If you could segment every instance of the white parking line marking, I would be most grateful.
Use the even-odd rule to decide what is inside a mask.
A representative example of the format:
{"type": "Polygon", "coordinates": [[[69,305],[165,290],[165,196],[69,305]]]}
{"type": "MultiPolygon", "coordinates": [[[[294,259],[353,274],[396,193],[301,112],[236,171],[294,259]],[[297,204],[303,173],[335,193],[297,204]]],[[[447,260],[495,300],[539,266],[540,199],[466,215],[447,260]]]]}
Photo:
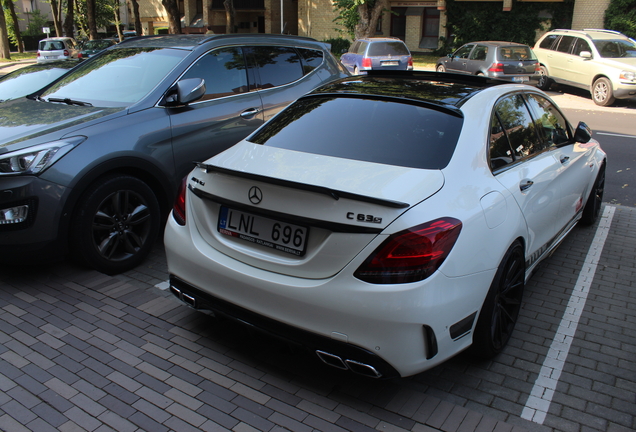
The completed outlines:
{"type": "Polygon", "coordinates": [[[615,210],[615,206],[606,206],[594,237],[558,329],[522,413],[521,417],[539,424],[543,424],[547,414],[573,340],[580,318],[585,306],[590,287],[594,277],[604,244],[606,240],[615,210]]]}

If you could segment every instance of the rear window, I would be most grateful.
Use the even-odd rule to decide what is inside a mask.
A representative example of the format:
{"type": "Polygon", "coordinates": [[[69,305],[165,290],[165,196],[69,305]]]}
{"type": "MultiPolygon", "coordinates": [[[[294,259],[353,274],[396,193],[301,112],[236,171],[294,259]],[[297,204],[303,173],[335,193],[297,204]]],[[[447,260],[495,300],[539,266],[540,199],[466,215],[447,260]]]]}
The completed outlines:
{"type": "Polygon", "coordinates": [[[404,43],[398,41],[396,42],[375,42],[370,44],[367,55],[370,56],[397,55],[409,55],[410,53],[408,49],[404,43]]]}
{"type": "Polygon", "coordinates": [[[62,41],[40,41],[39,48],[39,50],[44,51],[64,50],[65,49],[64,44],[62,41]]]}
{"type": "Polygon", "coordinates": [[[530,47],[524,46],[509,46],[507,47],[500,47],[498,51],[497,58],[498,61],[502,61],[511,60],[515,61],[532,60],[536,60],[533,52],[530,47]]]}
{"type": "Polygon", "coordinates": [[[308,153],[405,167],[425,169],[442,169],[448,164],[455,149],[464,119],[445,112],[419,105],[382,100],[353,97],[312,97],[299,100],[284,110],[248,140],[258,144],[308,153]]]}

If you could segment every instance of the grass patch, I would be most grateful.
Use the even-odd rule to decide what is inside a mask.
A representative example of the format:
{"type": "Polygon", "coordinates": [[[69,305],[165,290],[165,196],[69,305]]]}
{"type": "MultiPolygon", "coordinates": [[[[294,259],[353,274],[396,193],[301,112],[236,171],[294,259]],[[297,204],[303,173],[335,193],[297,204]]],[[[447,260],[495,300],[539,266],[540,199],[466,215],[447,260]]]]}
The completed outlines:
{"type": "Polygon", "coordinates": [[[427,69],[434,70],[439,56],[426,53],[412,53],[413,61],[415,69],[427,69]]]}
{"type": "Polygon", "coordinates": [[[15,52],[17,53],[10,53],[11,59],[8,59],[0,58],[0,62],[13,62],[23,60],[34,59],[36,58],[36,54],[35,52],[31,52],[19,53],[15,52]]]}

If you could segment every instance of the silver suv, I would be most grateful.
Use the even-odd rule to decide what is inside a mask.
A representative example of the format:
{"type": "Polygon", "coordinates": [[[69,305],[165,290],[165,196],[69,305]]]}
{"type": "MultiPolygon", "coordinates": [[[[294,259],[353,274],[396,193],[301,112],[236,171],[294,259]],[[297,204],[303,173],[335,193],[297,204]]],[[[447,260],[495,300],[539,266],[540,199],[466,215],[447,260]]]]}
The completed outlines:
{"type": "Polygon", "coordinates": [[[636,41],[618,32],[609,30],[586,29],[582,30],[553,30],[542,36],[535,45],[534,51],[540,63],[540,71],[541,77],[538,84],[539,89],[547,90],[553,82],[569,85],[589,90],[593,100],[597,105],[608,106],[614,103],[615,99],[626,99],[636,97],[636,41]]]}

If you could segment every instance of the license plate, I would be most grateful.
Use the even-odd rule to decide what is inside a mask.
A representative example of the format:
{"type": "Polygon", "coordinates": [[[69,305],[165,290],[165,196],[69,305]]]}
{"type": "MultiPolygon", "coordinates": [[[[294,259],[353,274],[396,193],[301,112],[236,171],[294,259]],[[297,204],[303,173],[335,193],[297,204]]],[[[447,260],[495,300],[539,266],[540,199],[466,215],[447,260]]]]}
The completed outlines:
{"type": "Polygon", "coordinates": [[[308,228],[272,219],[225,207],[221,207],[218,224],[218,231],[222,234],[237,238],[297,256],[303,256],[305,253],[308,228]]]}
{"type": "Polygon", "coordinates": [[[529,77],[513,77],[513,82],[527,82],[529,81],[529,77]]]}
{"type": "Polygon", "coordinates": [[[381,63],[383,64],[381,65],[386,66],[398,66],[399,64],[399,62],[397,61],[386,61],[381,63]]]}

